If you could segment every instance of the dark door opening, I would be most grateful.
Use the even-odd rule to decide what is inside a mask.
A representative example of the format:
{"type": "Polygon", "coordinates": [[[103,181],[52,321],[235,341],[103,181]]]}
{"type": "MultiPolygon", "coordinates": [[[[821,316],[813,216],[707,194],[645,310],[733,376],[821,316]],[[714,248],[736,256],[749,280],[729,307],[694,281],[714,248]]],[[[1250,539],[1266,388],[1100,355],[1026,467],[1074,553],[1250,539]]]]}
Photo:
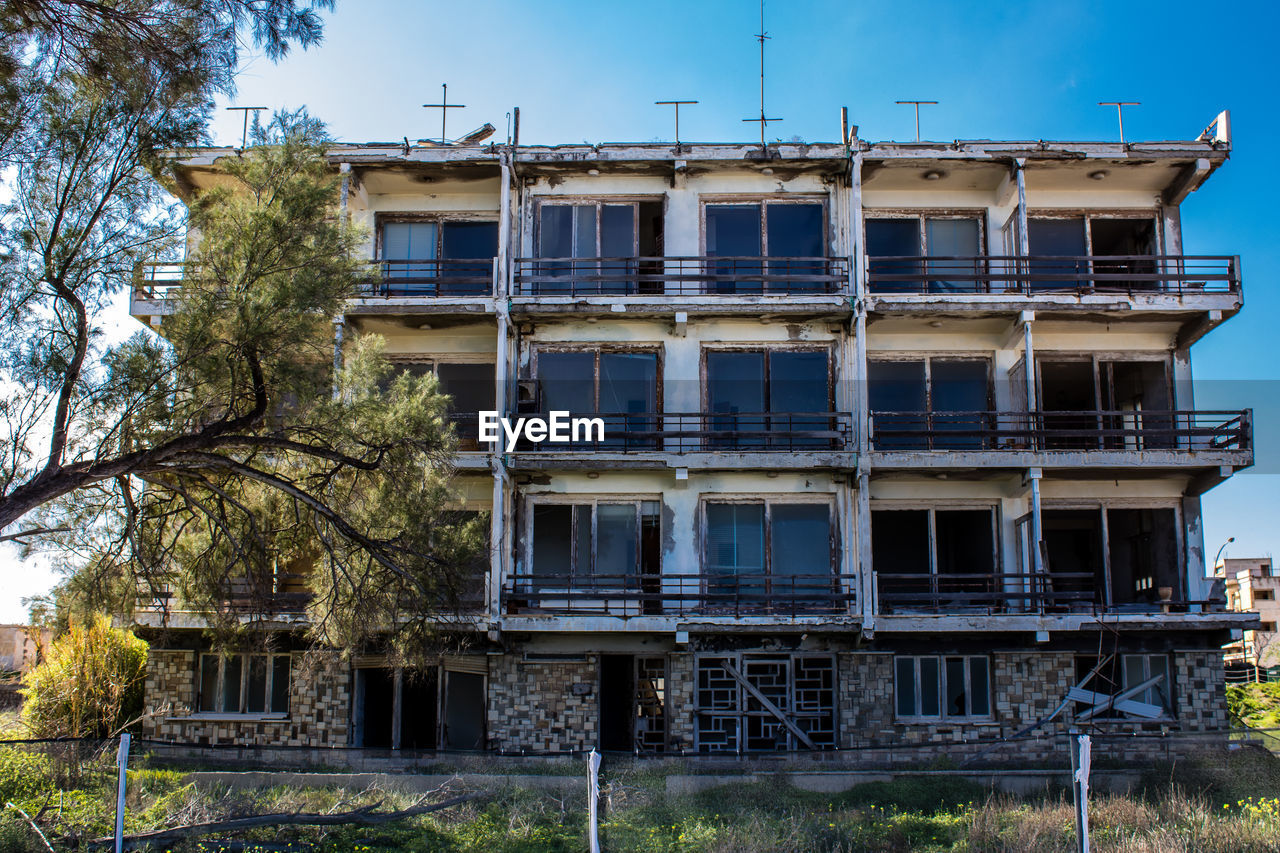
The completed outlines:
{"type": "Polygon", "coordinates": [[[443,747],[447,749],[478,750],[485,747],[487,705],[485,691],[485,678],[482,674],[457,671],[445,671],[446,684],[444,718],[443,747]]]}
{"type": "Polygon", "coordinates": [[[438,674],[436,668],[422,671],[405,671],[402,676],[401,692],[400,749],[435,749],[437,742],[437,690],[438,674]]]}
{"type": "Polygon", "coordinates": [[[601,655],[599,695],[600,707],[599,729],[601,749],[605,751],[630,752],[634,750],[635,690],[635,660],[633,655],[601,655]]]}
{"type": "Polygon", "coordinates": [[[383,667],[358,668],[355,673],[354,735],[353,739],[354,745],[369,748],[392,748],[394,689],[394,670],[383,667]]]}
{"type": "Polygon", "coordinates": [[[1148,611],[1158,607],[1162,600],[1176,600],[1182,597],[1177,547],[1176,514],[1173,509],[1140,508],[1136,509],[1111,509],[1107,511],[1112,603],[1121,609],[1148,611]]]}
{"type": "Polygon", "coordinates": [[[1101,512],[1095,510],[1046,510],[1042,512],[1042,533],[1045,543],[1049,587],[1047,604],[1069,610],[1089,607],[1102,601],[1100,593],[1105,587],[1101,512]]]}
{"type": "Polygon", "coordinates": [[[1045,447],[1052,450],[1093,449],[1097,447],[1097,431],[1099,427],[1097,417],[1088,413],[1097,411],[1098,406],[1093,363],[1089,361],[1075,361],[1053,362],[1041,361],[1040,366],[1040,409],[1044,414],[1045,447]]]}

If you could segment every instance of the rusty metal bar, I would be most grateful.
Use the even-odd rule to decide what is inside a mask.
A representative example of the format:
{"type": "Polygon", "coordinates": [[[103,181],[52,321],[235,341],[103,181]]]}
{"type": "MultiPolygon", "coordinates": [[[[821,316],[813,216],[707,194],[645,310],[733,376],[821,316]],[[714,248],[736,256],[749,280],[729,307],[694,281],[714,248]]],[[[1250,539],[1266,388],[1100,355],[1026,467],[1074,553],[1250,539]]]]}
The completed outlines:
{"type": "Polygon", "coordinates": [[[871,293],[878,295],[899,295],[937,293],[1004,295],[1010,294],[1031,295],[1056,292],[1159,293],[1206,293],[1237,292],[1240,288],[1239,264],[1236,256],[1184,256],[1128,255],[1120,256],[874,256],[869,259],[871,293]]]}

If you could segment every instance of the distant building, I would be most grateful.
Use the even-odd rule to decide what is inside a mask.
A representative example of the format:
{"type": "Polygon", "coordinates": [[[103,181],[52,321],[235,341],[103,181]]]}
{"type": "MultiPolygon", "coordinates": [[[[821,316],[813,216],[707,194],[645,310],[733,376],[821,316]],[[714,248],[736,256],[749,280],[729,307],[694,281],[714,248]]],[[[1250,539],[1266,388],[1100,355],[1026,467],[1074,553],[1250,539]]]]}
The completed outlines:
{"type": "MultiPolygon", "coordinates": [[[[0,677],[13,673],[26,673],[37,664],[38,648],[37,635],[30,626],[18,624],[0,624],[0,677]]],[[[51,632],[44,631],[39,643],[46,646],[52,639],[51,632]]]]}
{"type": "Polygon", "coordinates": [[[1228,681],[1266,680],[1266,670],[1280,667],[1280,643],[1276,643],[1280,621],[1280,574],[1270,557],[1258,558],[1225,559],[1219,573],[1225,575],[1229,610],[1241,612],[1257,612],[1261,624],[1257,630],[1244,630],[1241,638],[1226,647],[1225,664],[1228,681]]]}

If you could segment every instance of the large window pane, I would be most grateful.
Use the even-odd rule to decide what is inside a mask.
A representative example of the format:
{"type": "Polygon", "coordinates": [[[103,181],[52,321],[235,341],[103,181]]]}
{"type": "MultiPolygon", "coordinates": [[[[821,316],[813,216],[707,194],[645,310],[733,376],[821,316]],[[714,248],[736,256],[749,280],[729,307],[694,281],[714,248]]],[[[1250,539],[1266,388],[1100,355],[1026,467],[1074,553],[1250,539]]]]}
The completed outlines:
{"type": "Polygon", "coordinates": [[[199,694],[199,712],[212,712],[220,710],[219,704],[218,683],[219,655],[201,655],[199,694]]]}
{"type": "Polygon", "coordinates": [[[437,256],[437,224],[433,222],[389,222],[382,225],[382,258],[393,262],[385,265],[384,276],[391,282],[389,286],[393,293],[418,292],[435,292],[439,269],[434,260],[437,256]]]}
{"type": "Polygon", "coordinates": [[[620,205],[603,205],[600,210],[600,256],[604,258],[621,259],[601,262],[600,271],[603,279],[600,284],[600,292],[610,294],[623,294],[635,292],[635,264],[630,260],[636,256],[636,225],[634,204],[620,205]]]}
{"type": "Polygon", "coordinates": [[[995,426],[985,413],[990,409],[989,369],[986,361],[933,359],[930,365],[934,438],[933,447],[945,449],[979,449],[986,446],[989,430],[995,426]],[[965,413],[949,415],[948,412],[965,413]]]}
{"type": "Polygon", "coordinates": [[[825,504],[786,504],[776,503],[771,507],[770,554],[770,572],[775,596],[785,597],[804,592],[831,592],[832,553],[830,507],[825,504]]]}
{"type": "Polygon", "coordinates": [[[625,414],[629,417],[608,420],[604,445],[637,448],[657,448],[657,418],[645,414],[654,415],[658,412],[657,387],[658,357],[656,353],[620,352],[600,353],[599,412],[625,414]]]}
{"type": "Polygon", "coordinates": [[[445,222],[442,226],[442,258],[467,263],[442,264],[441,271],[443,295],[477,295],[489,292],[493,269],[492,262],[497,253],[498,222],[445,222]]]}
{"type": "Polygon", "coordinates": [[[592,352],[542,352],[537,355],[537,369],[542,411],[568,411],[572,413],[587,413],[595,411],[595,370],[596,354],[592,352]]]}
{"type": "Polygon", "coordinates": [[[532,574],[537,578],[565,578],[571,573],[572,559],[572,538],[573,506],[567,505],[535,504],[533,510],[533,537],[532,574]]]}
{"type": "Polygon", "coordinates": [[[287,713],[289,708],[290,668],[291,660],[288,655],[278,655],[272,658],[273,666],[271,697],[271,713],[287,713]]]}
{"type": "Polygon", "coordinates": [[[761,352],[739,352],[711,351],[706,354],[707,398],[709,411],[712,415],[710,428],[715,432],[708,443],[714,447],[728,447],[757,446],[764,442],[765,420],[760,417],[740,417],[739,413],[761,413],[765,411],[765,355],[761,352]]]}
{"type": "Polygon", "coordinates": [[[602,503],[597,505],[596,532],[595,575],[612,576],[631,575],[636,571],[639,540],[636,508],[634,504],[608,504],[602,503]]]}
{"type": "Polygon", "coordinates": [[[989,716],[991,712],[990,705],[990,687],[989,658],[976,656],[969,658],[970,676],[970,693],[971,713],[975,716],[989,716]]]}
{"type": "Polygon", "coordinates": [[[873,568],[877,574],[880,599],[883,607],[895,613],[927,606],[931,592],[929,536],[929,518],[927,510],[874,510],[871,515],[872,551],[873,568]]]}
{"type": "Polygon", "coordinates": [[[873,436],[874,446],[877,450],[921,448],[926,446],[925,437],[914,434],[923,432],[927,425],[927,393],[924,361],[869,361],[868,366],[868,393],[874,428],[873,436]]]}
{"type": "Polygon", "coordinates": [[[945,681],[946,699],[945,712],[946,716],[962,717],[968,715],[968,686],[965,674],[965,659],[961,657],[946,657],[945,662],[945,681]]]}
{"type": "Polygon", "coordinates": [[[878,293],[917,292],[922,289],[920,283],[912,280],[919,272],[919,262],[912,260],[883,260],[883,258],[915,258],[920,256],[922,251],[919,219],[913,218],[880,219],[873,218],[865,220],[866,245],[873,290],[878,293]]]}
{"type": "MultiPolygon", "coordinates": [[[[596,258],[596,205],[544,205],[539,210],[539,258],[596,258]]],[[[596,291],[598,282],[572,281],[575,274],[595,274],[596,261],[568,261],[553,263],[542,261],[537,266],[537,271],[541,276],[553,279],[549,281],[544,278],[537,287],[539,293],[571,293],[583,290],[596,291]]]]}
{"type": "Polygon", "coordinates": [[[573,256],[573,207],[568,205],[545,205],[539,209],[539,258],[567,258],[573,256]]]}
{"type": "MultiPolygon", "coordinates": [[[[744,205],[707,205],[706,210],[706,249],[709,257],[758,259],[761,255],[761,207],[757,204],[744,205]]],[[[757,277],[760,272],[760,264],[758,260],[713,262],[710,266],[710,274],[718,277],[709,284],[712,292],[725,293],[760,292],[761,284],[757,277]]]]}
{"type": "MultiPolygon", "coordinates": [[[[769,353],[769,400],[768,411],[772,413],[826,413],[831,409],[827,352],[778,351],[769,353]]],[[[776,417],[769,418],[771,431],[782,434],[774,443],[790,448],[801,447],[830,446],[833,442],[820,434],[834,429],[835,423],[828,417],[776,417]]]]}
{"type": "Polygon", "coordinates": [[[233,654],[225,659],[221,710],[228,713],[238,713],[241,708],[242,656],[233,654]]]}
{"type": "Polygon", "coordinates": [[[1088,262],[1083,260],[1036,260],[1036,256],[1062,256],[1078,258],[1087,254],[1087,246],[1084,218],[1030,219],[1028,223],[1029,252],[1034,257],[1029,266],[1032,273],[1045,278],[1029,283],[1033,290],[1073,289],[1085,283],[1079,276],[1088,271],[1088,262]]]}
{"type": "Polygon", "coordinates": [[[918,692],[918,686],[916,682],[916,659],[909,657],[898,657],[896,661],[896,682],[895,687],[896,709],[898,716],[909,717],[916,715],[916,699],[918,692]]]}
{"type": "MultiPolygon", "coordinates": [[[[824,207],[820,204],[789,204],[768,204],[766,211],[767,230],[766,239],[768,256],[772,258],[820,258],[825,256],[824,243],[824,207]]],[[[825,282],[793,278],[822,273],[823,263],[815,261],[798,262],[787,260],[769,262],[770,276],[787,276],[790,280],[770,283],[769,290],[780,292],[821,292],[827,289],[825,282]]]]}
{"type": "Polygon", "coordinates": [[[977,219],[927,219],[925,223],[927,252],[929,258],[928,267],[931,277],[929,288],[931,292],[973,292],[980,283],[975,280],[959,280],[947,278],[954,273],[975,274],[979,271],[977,258],[980,254],[980,244],[979,225],[977,219]],[[938,258],[958,258],[963,260],[932,260],[938,258]]]}
{"type": "Polygon", "coordinates": [[[934,657],[920,658],[921,715],[926,716],[938,716],[941,711],[939,660],[934,657]]]}
{"type": "Polygon", "coordinates": [[[262,655],[248,655],[249,668],[247,680],[246,711],[250,713],[264,713],[267,708],[267,655],[262,655]]]}
{"type": "Polygon", "coordinates": [[[711,503],[707,505],[707,530],[706,563],[709,572],[716,574],[761,574],[764,570],[764,504],[711,503]]]}

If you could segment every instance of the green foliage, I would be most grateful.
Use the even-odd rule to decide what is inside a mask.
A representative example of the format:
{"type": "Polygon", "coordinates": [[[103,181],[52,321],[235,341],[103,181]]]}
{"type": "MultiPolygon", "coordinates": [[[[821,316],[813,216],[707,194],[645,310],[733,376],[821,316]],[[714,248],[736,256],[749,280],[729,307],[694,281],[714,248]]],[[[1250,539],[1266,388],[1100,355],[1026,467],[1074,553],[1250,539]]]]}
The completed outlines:
{"type": "Polygon", "coordinates": [[[48,757],[41,752],[17,746],[12,747],[0,747],[0,803],[31,798],[40,793],[53,788],[53,773],[48,757]]]}
{"type": "Polygon", "coordinates": [[[1260,683],[1230,684],[1226,686],[1228,710],[1231,719],[1241,724],[1256,728],[1280,728],[1280,682],[1262,682],[1260,683]]]}
{"type": "Polygon", "coordinates": [[[141,709],[148,645],[129,631],[114,628],[106,616],[100,615],[90,620],[73,624],[68,632],[54,641],[42,661],[25,678],[23,719],[35,737],[110,737],[131,720],[141,709]]]}

